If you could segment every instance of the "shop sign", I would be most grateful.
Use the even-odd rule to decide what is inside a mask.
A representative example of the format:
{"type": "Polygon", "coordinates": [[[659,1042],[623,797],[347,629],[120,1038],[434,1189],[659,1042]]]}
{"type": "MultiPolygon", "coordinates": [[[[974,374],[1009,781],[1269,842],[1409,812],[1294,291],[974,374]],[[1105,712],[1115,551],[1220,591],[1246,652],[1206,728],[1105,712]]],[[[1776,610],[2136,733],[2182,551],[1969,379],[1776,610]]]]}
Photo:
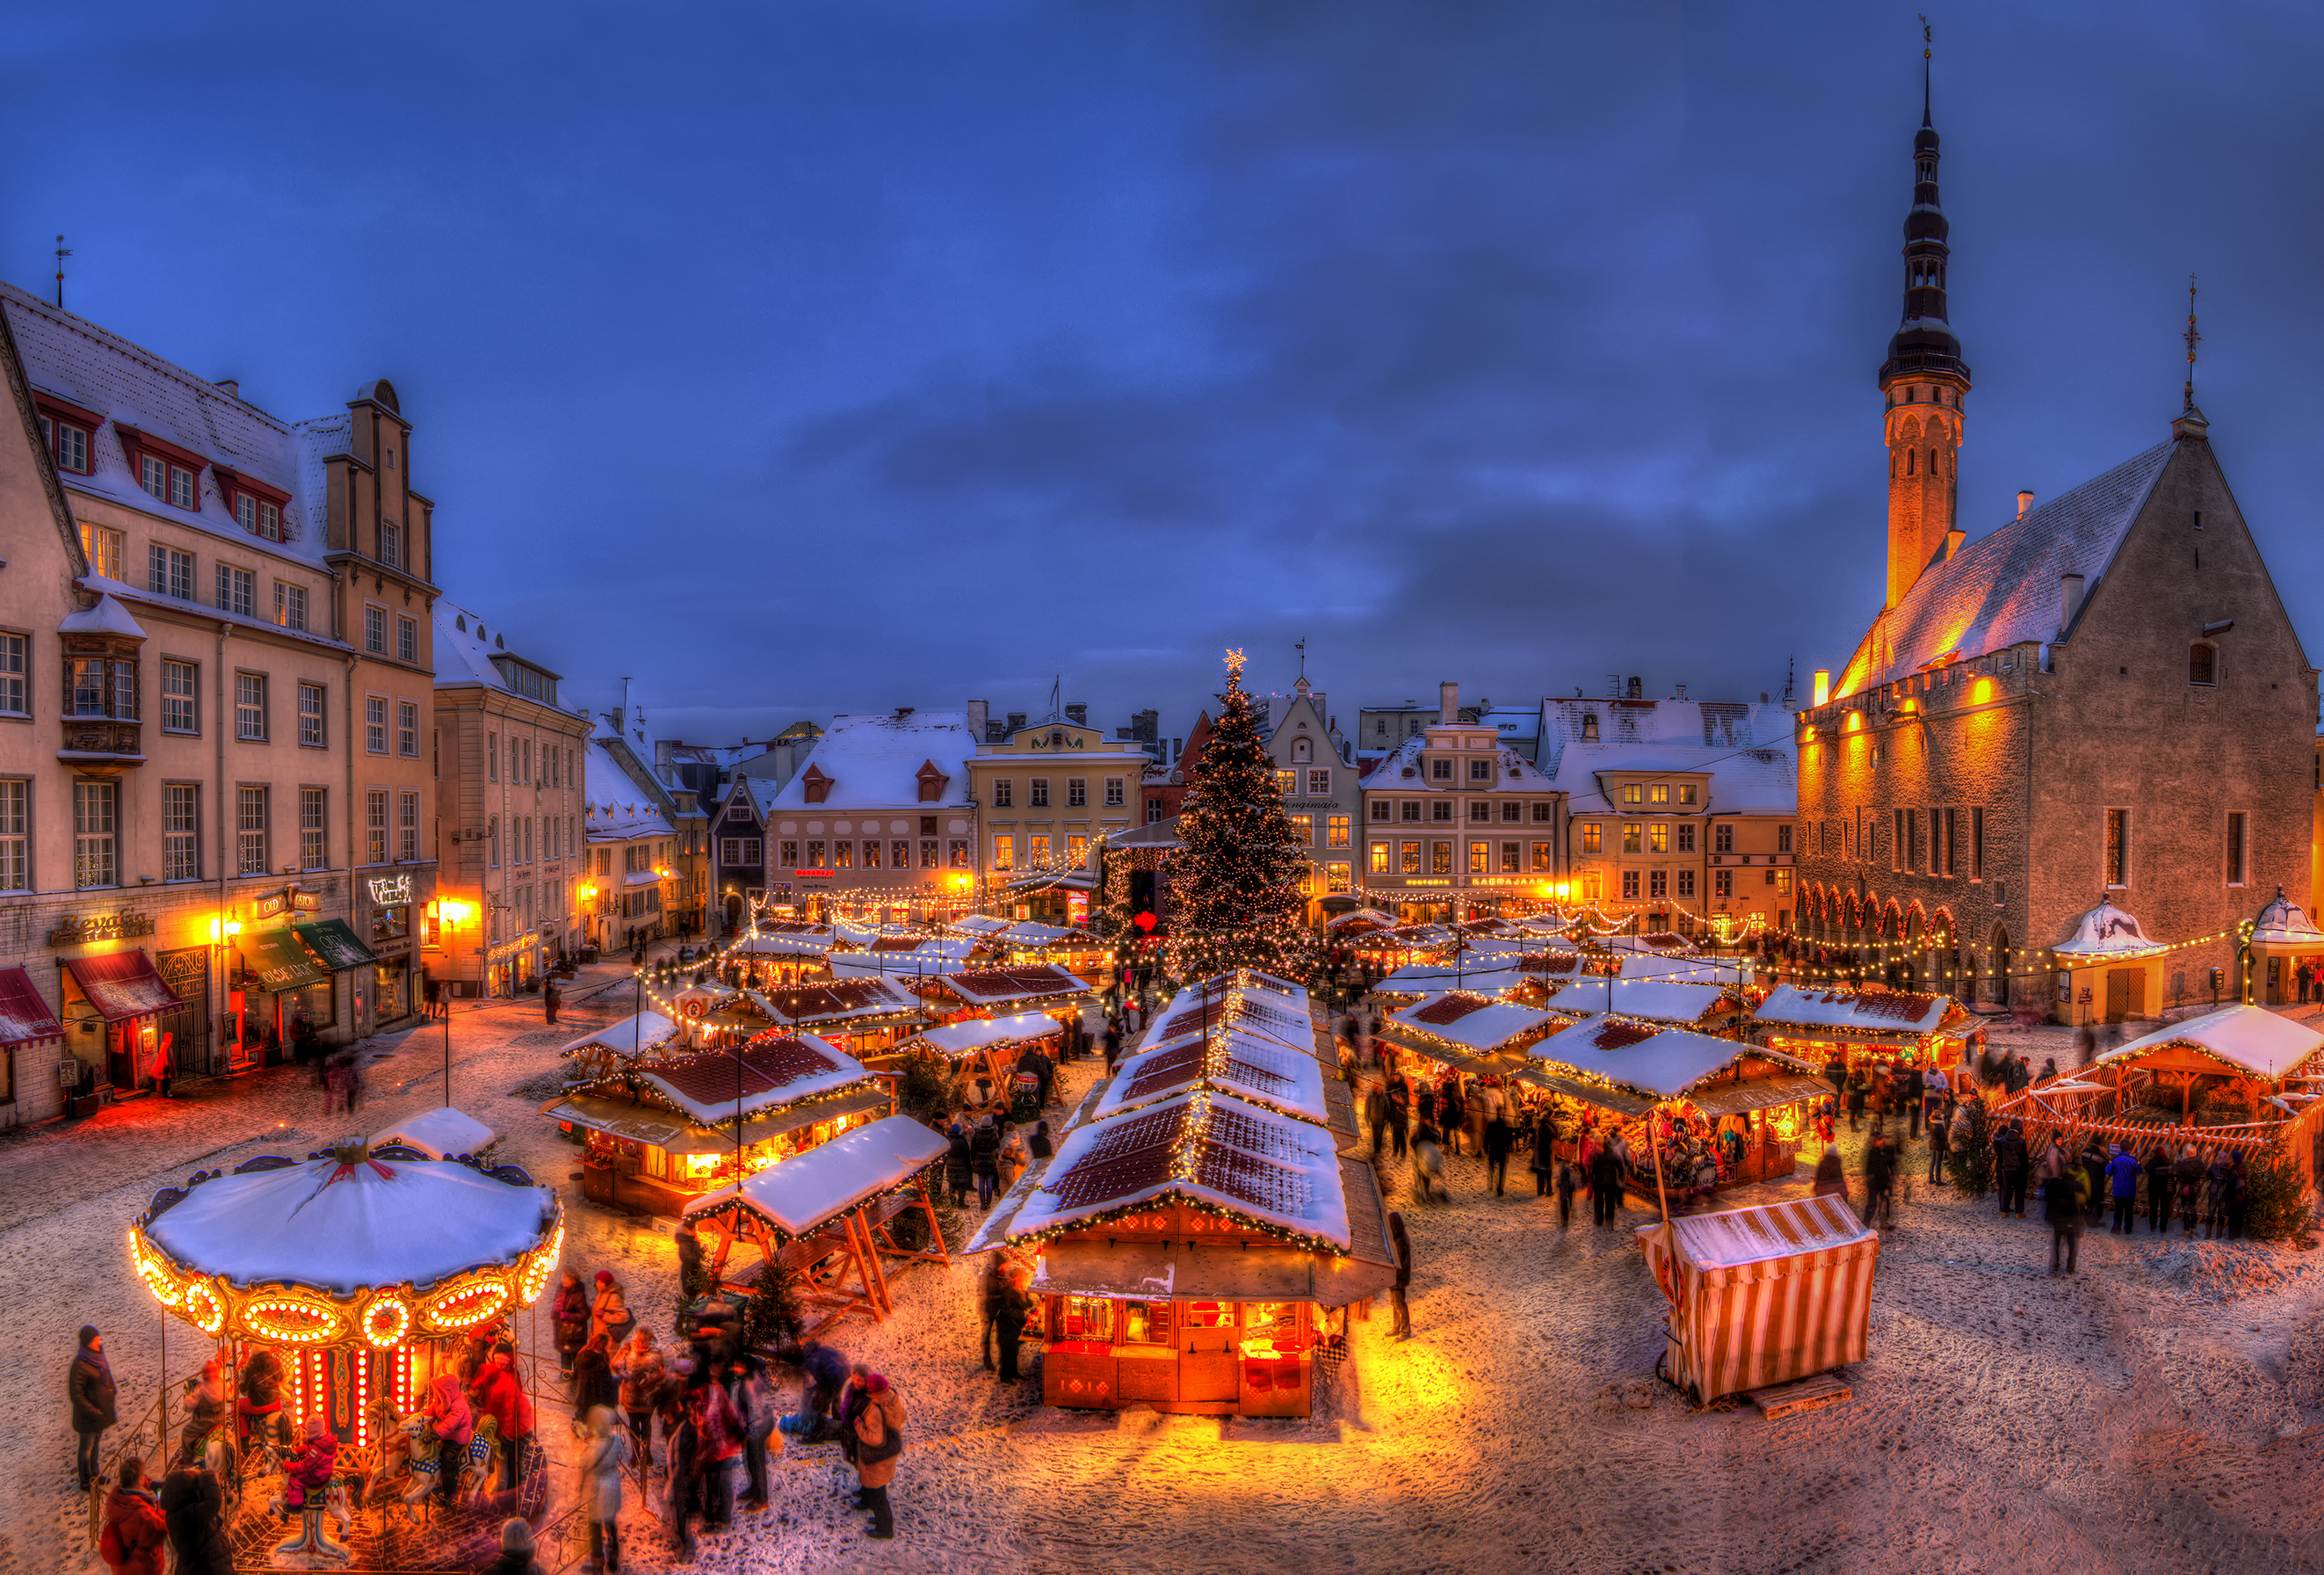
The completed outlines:
{"type": "Polygon", "coordinates": [[[254,904],[253,916],[259,919],[274,917],[288,912],[318,912],[321,906],[321,894],[300,891],[295,886],[258,899],[254,904]]]}
{"type": "Polygon", "coordinates": [[[834,871],[826,868],[798,868],[794,871],[795,876],[801,878],[808,878],[827,879],[832,877],[834,871]]]}
{"type": "Polygon", "coordinates": [[[150,936],[156,929],[152,916],[125,909],[108,914],[66,915],[60,918],[48,938],[48,945],[60,946],[150,936]]]}
{"type": "Polygon", "coordinates": [[[370,899],[375,906],[387,906],[408,903],[412,900],[411,877],[407,874],[390,877],[374,877],[368,881],[370,899]]]}
{"type": "Polygon", "coordinates": [[[538,945],[538,938],[530,932],[513,940],[491,948],[485,956],[488,962],[498,962],[515,956],[538,945]]]}

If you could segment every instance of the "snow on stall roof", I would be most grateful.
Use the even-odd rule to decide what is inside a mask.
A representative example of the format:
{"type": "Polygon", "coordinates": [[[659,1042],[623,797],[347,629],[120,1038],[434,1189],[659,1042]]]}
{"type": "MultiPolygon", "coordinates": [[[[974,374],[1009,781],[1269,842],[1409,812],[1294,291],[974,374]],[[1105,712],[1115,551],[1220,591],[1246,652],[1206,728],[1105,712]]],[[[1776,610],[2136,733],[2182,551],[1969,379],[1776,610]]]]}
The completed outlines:
{"type": "Polygon", "coordinates": [[[1520,959],[1514,954],[1497,954],[1480,958],[1464,967],[1436,963],[1406,965],[1384,977],[1374,987],[1379,993],[1424,995],[1452,990],[1482,995],[1505,995],[1525,985],[1530,976],[1518,966],[1520,959]]]}
{"type": "Polygon", "coordinates": [[[1856,1030],[1901,1033],[1931,1033],[1963,1014],[1959,1004],[1950,996],[1916,994],[1874,988],[1859,992],[1779,985],[1763,1000],[1751,1019],[1754,1025],[1845,1027],[1856,1030]]]}
{"type": "MultiPolygon", "coordinates": [[[[1701,1268],[1737,1267],[1869,1243],[1877,1236],[1841,1198],[1823,1195],[1746,1208],[1679,1216],[1671,1220],[1680,1255],[1701,1268]]],[[[1658,1223],[1635,1228],[1642,1234],[1665,1228],[1658,1223]]]]}
{"type": "Polygon", "coordinates": [[[898,1048],[901,1051],[923,1048],[951,1057],[964,1055],[990,1046],[1022,1042],[1062,1034],[1062,1025],[1054,1018],[1040,1013],[1025,1013],[993,1018],[970,1019],[930,1029],[898,1048]]]}
{"type": "MultiPolygon", "coordinates": [[[[936,977],[964,972],[970,965],[956,957],[932,949],[918,948],[906,951],[862,951],[830,953],[825,961],[835,977],[936,977]]],[[[821,948],[802,948],[817,951],[821,948]]]]}
{"type": "Polygon", "coordinates": [[[410,1284],[420,1291],[475,1267],[509,1264],[540,1243],[558,1217],[555,1196],[543,1187],[504,1183],[457,1162],[382,1161],[345,1167],[327,1159],[275,1169],[216,1177],[193,1186],[145,1228],[149,1239],[184,1270],[224,1275],[238,1288],[278,1281],[345,1296],[360,1288],[410,1284]]]}
{"type": "Polygon", "coordinates": [[[741,1046],[722,1047],[635,1068],[635,1076],[700,1126],[712,1126],[732,1122],[739,1112],[746,1117],[868,1081],[871,1076],[862,1064],[817,1034],[800,1033],[761,1036],[741,1046]]]}
{"type": "Polygon", "coordinates": [[[836,718],[798,765],[798,772],[773,797],[776,809],[837,814],[865,808],[904,808],[922,811],[966,805],[970,782],[964,761],[978,748],[963,711],[914,710],[900,718],[891,715],[836,718]],[[920,772],[927,764],[946,779],[936,799],[921,801],[920,772]],[[832,781],[828,794],[820,803],[808,804],[806,779],[811,770],[832,781]]]}
{"type": "Polygon", "coordinates": [[[1387,1024],[1409,1027],[1433,1037],[1483,1053],[1553,1022],[1551,1014],[1509,1004],[1451,994],[1432,996],[1388,1016],[1387,1024]]]}
{"type": "Polygon", "coordinates": [[[375,1148],[400,1143],[438,1159],[479,1153],[496,1141],[497,1135],[492,1127],[452,1107],[441,1107],[409,1116],[373,1135],[369,1142],[375,1148]]]}
{"type": "Polygon", "coordinates": [[[1330,1122],[1324,1070],[1312,1049],[1304,1052],[1249,1033],[1229,1029],[1201,1035],[1188,1034],[1124,1059],[1095,1109],[1099,1117],[1177,1095],[1197,1086],[1222,1090],[1320,1125],[1330,1122]]]}
{"type": "Polygon", "coordinates": [[[1796,1058],[1755,1046],[1680,1029],[1662,1029],[1610,1016],[1581,1020],[1572,1026],[1526,1049],[1532,1059],[1583,1071],[1661,1099],[1675,1098],[1742,1058],[1772,1062],[1790,1070],[1812,1073],[1814,1069],[1796,1058]]]}
{"type": "Polygon", "coordinates": [[[1834,699],[1847,698],[1948,659],[1976,657],[2018,644],[2052,641],[2059,633],[2062,576],[2071,573],[2084,577],[2086,606],[2175,449],[2174,437],[2014,519],[1925,570],[1899,605],[1877,618],[1833,685],[1834,699]]]}
{"type": "Polygon", "coordinates": [[[1717,984],[1677,982],[1660,978],[1614,979],[1591,975],[1565,982],[1547,1004],[1549,1010],[1561,1015],[1612,1013],[1621,1015],[1663,1022],[1686,1024],[1699,1022],[1728,1003],[1728,993],[1717,984]]]}
{"type": "Polygon", "coordinates": [[[676,1036],[678,1030],[674,1021],[659,1013],[648,1011],[618,1020],[602,1028],[592,1030],[567,1042],[559,1052],[560,1056],[571,1055],[593,1045],[602,1045],[620,1054],[632,1056],[665,1042],[676,1036]]]}
{"type": "Polygon", "coordinates": [[[1198,1103],[1190,1093],[1130,1112],[1090,1120],[1069,1132],[1009,1228],[1011,1238],[1057,1228],[1132,1204],[1176,1193],[1259,1224],[1323,1239],[1344,1250],[1351,1245],[1349,1211],[1333,1134],[1221,1091],[1198,1103]]]}
{"type": "Polygon", "coordinates": [[[2147,940],[2136,918],[2102,897],[2098,906],[2080,916],[2068,938],[2051,948],[2056,953],[2071,956],[2133,956],[2152,954],[2168,950],[2147,940]]]}
{"type": "MultiPolygon", "coordinates": [[[[744,1178],[741,1190],[743,1205],[793,1237],[804,1235],[868,1199],[897,1186],[946,1153],[947,1140],[911,1116],[896,1114],[856,1128],[744,1178]]],[[[737,1191],[732,1184],[705,1194],[686,1206],[683,1217],[691,1220],[734,1205],[737,1191]]]]}
{"type": "Polygon", "coordinates": [[[2172,1044],[2193,1044],[2219,1058],[2273,1081],[2292,1074],[2324,1047],[2324,1035],[2288,1018],[2256,1005],[2236,1005],[2178,1023],[2099,1055],[2093,1065],[2126,1061],[2172,1044]]]}

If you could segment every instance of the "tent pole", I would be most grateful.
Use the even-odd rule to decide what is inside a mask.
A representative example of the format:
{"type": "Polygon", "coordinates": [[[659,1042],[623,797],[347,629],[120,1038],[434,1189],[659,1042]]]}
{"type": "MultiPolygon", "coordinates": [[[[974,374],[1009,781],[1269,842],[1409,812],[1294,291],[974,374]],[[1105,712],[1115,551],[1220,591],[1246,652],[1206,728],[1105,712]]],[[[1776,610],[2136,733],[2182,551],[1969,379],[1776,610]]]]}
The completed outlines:
{"type": "Polygon", "coordinates": [[[1658,1106],[1649,1112],[1647,1122],[1649,1143],[1654,1153],[1659,1207],[1667,1243],[1670,1220],[1661,1153],[1659,1136],[1655,1130],[1654,1116],[1662,1107],[1658,1106]]]}

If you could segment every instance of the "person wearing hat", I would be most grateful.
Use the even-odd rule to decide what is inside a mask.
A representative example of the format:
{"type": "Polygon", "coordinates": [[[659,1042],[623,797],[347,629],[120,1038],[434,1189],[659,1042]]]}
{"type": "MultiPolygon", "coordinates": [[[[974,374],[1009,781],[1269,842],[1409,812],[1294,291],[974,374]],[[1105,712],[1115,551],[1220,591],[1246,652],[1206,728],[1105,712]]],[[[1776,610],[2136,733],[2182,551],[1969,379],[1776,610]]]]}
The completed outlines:
{"type": "Polygon", "coordinates": [[[595,1288],[591,1309],[591,1336],[604,1336],[606,1349],[615,1348],[627,1338],[634,1323],[627,1308],[624,1289],[610,1271],[599,1270],[595,1277],[595,1288]]]}
{"type": "Polygon", "coordinates": [[[484,1567],[481,1575],[540,1575],[540,1568],[535,1558],[535,1543],[532,1530],[526,1521],[518,1517],[511,1517],[503,1524],[500,1534],[501,1551],[492,1562],[484,1567]]]}
{"type": "Polygon", "coordinates": [[[79,1491],[87,1493],[99,1474],[102,1433],[116,1422],[116,1387],[103,1351],[101,1333],[95,1326],[83,1326],[78,1332],[78,1348],[68,1368],[67,1385],[72,1426],[78,1439],[77,1470],[79,1491]]]}
{"type": "Polygon", "coordinates": [[[2107,1168],[2113,1206],[2113,1219],[2110,1234],[2132,1234],[2138,1183],[2142,1168],[2135,1155],[2126,1153],[2120,1144],[2109,1144],[2109,1158],[2107,1168]]]}
{"type": "MultiPolygon", "coordinates": [[[[854,1417],[855,1462],[861,1488],[854,1507],[870,1512],[873,1517],[865,1526],[866,1534],[873,1540],[891,1540],[894,1535],[893,1515],[888,1494],[904,1446],[905,1410],[900,1397],[882,1375],[873,1372],[862,1379],[865,1403],[854,1417]]],[[[1003,1348],[1013,1356],[1013,1345],[1003,1348]]]]}

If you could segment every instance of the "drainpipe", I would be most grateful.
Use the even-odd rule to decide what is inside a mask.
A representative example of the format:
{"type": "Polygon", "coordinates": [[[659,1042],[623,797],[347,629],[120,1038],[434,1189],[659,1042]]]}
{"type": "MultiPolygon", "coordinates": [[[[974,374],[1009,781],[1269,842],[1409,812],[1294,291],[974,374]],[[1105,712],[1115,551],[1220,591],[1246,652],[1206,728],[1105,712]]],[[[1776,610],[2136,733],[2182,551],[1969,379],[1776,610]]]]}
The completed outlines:
{"type": "MultiPolygon", "coordinates": [[[[217,992],[213,1001],[212,1024],[223,1023],[227,999],[227,947],[232,943],[224,928],[227,912],[228,830],[228,803],[233,792],[226,774],[226,729],[232,712],[228,709],[226,643],[232,626],[222,619],[217,625],[214,666],[216,699],[211,727],[215,743],[214,818],[217,829],[213,850],[218,891],[217,922],[219,926],[217,992]]],[[[213,1044],[213,1067],[217,1062],[219,1045],[213,1044]]]]}

